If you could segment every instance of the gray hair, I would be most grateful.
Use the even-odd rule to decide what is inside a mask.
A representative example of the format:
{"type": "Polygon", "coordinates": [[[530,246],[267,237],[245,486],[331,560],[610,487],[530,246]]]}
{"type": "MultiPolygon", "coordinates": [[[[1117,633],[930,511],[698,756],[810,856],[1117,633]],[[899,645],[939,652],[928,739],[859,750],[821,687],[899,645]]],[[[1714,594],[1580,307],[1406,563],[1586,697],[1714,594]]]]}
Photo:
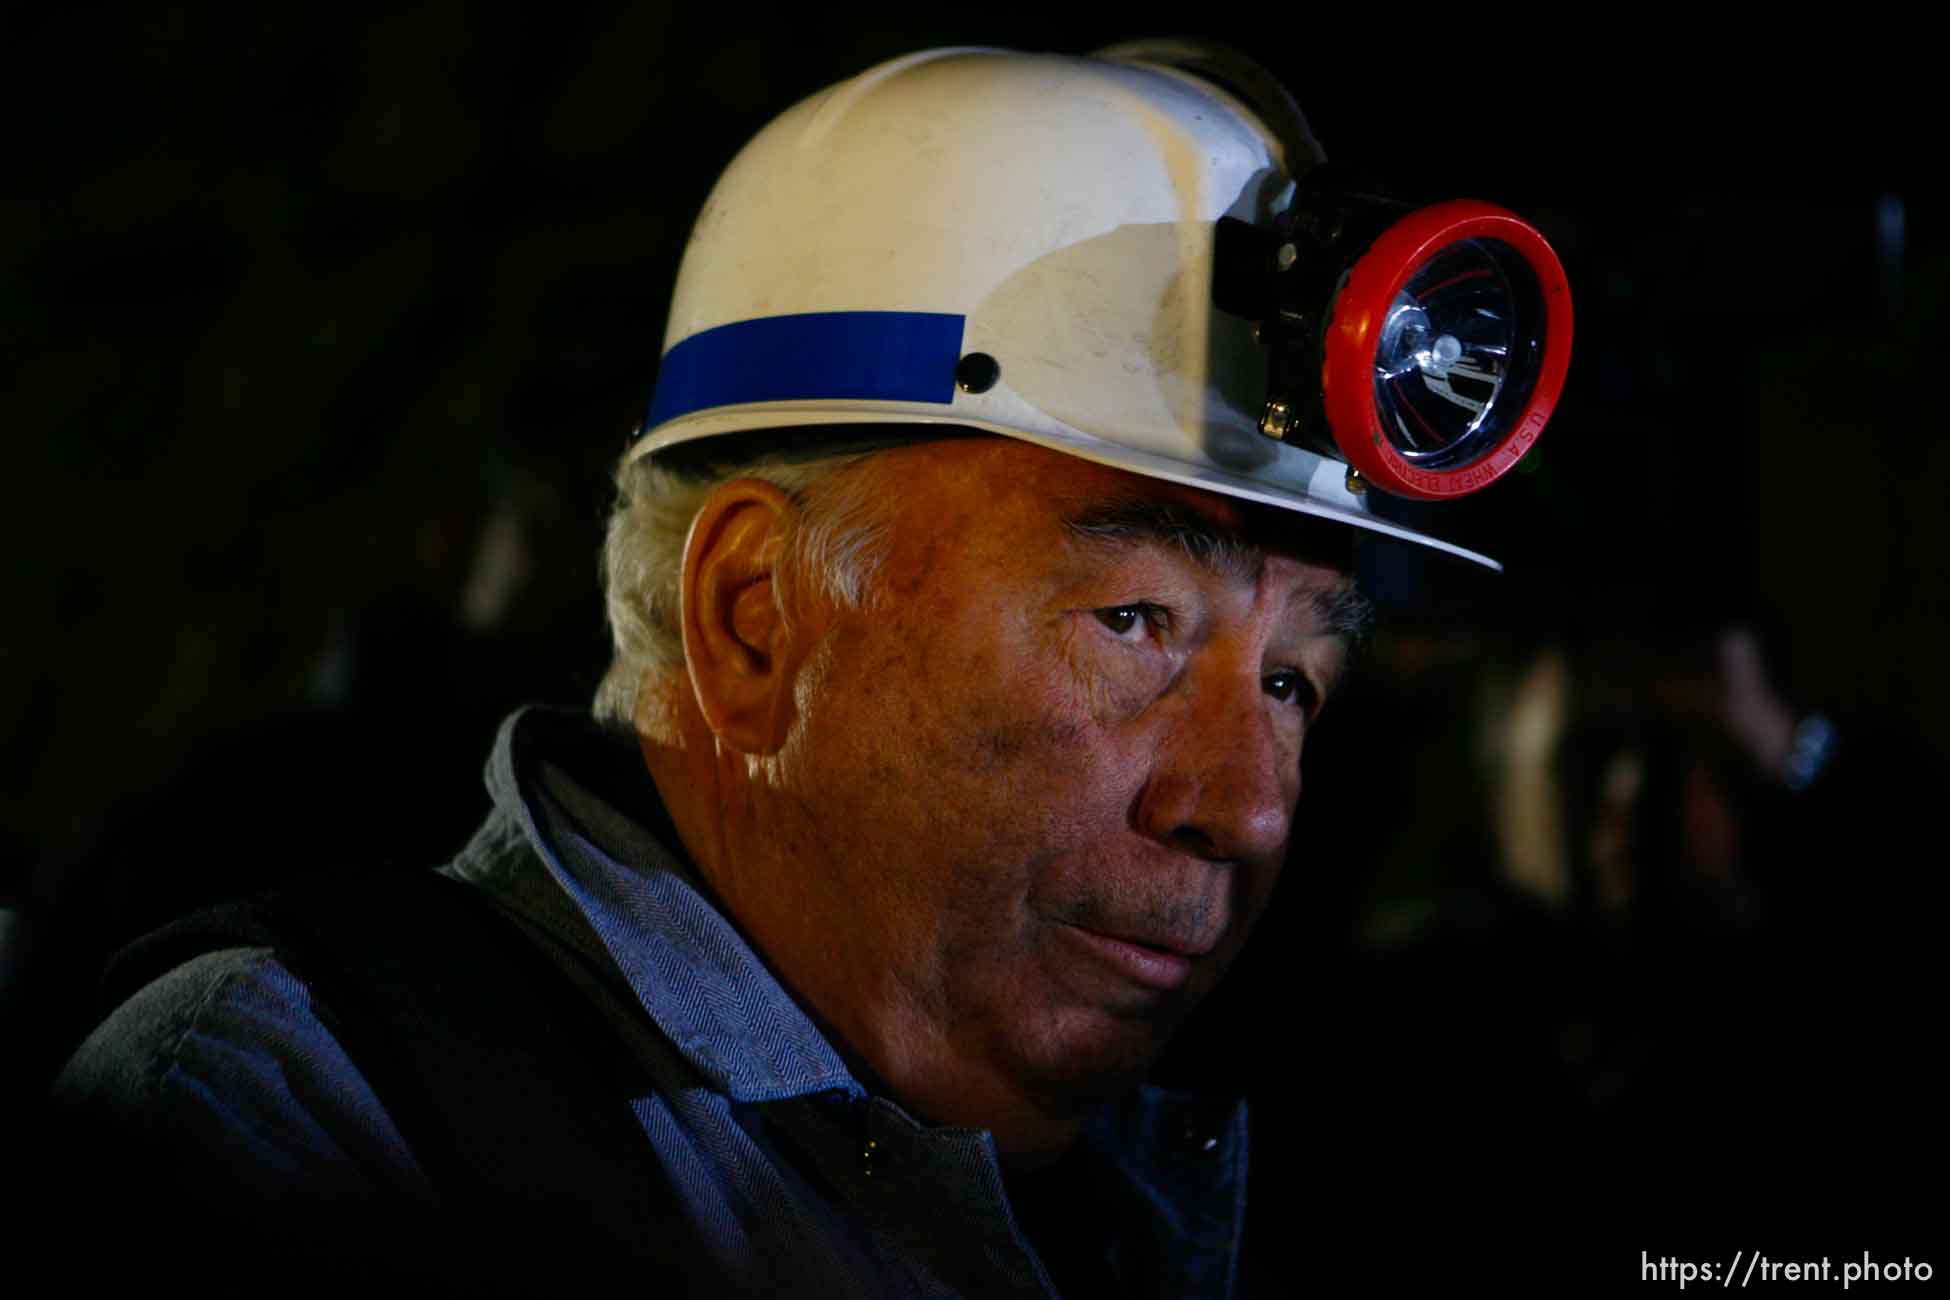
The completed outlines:
{"type": "Polygon", "coordinates": [[[855,450],[811,456],[783,452],[729,465],[673,466],[657,456],[643,456],[620,466],[600,564],[612,642],[612,661],[596,692],[593,712],[600,723],[630,729],[641,689],[652,674],[673,679],[684,664],[680,616],[684,548],[692,522],[712,491],[738,478],[754,478],[776,486],[795,502],[801,512],[780,556],[774,589],[784,612],[788,596],[801,579],[836,605],[858,609],[868,603],[872,577],[883,557],[887,528],[877,494],[878,476],[855,471],[879,449],[855,450]]]}

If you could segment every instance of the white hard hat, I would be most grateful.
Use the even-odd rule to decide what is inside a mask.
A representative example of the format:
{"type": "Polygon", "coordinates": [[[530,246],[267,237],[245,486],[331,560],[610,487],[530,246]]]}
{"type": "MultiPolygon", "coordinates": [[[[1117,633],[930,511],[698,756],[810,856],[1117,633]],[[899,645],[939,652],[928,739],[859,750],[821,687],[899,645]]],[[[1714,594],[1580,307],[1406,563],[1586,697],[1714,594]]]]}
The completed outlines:
{"type": "MultiPolygon", "coordinates": [[[[1374,516],[1344,454],[1283,439],[1285,399],[1269,395],[1268,347],[1254,320],[1214,305],[1215,233],[1224,217],[1238,230],[1274,230],[1319,155],[1298,112],[1254,111],[1215,81],[1165,61],[1175,47],[1137,44],[1086,58],[967,48],[925,51],[882,64],[799,103],[762,130],[727,167],[699,214],[676,283],[655,395],[631,458],[714,436],[756,430],[845,426],[955,426],[1011,436],[1140,474],[1339,521],[1501,567],[1468,549],[1374,516]]],[[[1522,411],[1524,433],[1466,461],[1476,479],[1500,456],[1513,463],[1542,427],[1543,415],[1522,411]]],[[[1370,362],[1380,329],[1403,330],[1386,312],[1412,268],[1383,286],[1363,344],[1370,362]]],[[[1352,316],[1343,301],[1335,324],[1345,332],[1352,316]]],[[[1562,348],[1549,355],[1561,385],[1562,348]]]]}

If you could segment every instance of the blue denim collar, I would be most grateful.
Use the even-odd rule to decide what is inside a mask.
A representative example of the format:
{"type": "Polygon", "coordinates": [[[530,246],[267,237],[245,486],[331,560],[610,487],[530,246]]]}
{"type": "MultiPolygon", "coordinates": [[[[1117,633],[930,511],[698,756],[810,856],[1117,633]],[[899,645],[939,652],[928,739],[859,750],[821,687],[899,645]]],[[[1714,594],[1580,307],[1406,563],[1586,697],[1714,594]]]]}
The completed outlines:
{"type": "Polygon", "coordinates": [[[630,738],[601,730],[587,716],[528,707],[504,721],[487,764],[486,783],[495,804],[489,827],[462,858],[461,874],[511,898],[514,906],[590,957],[603,954],[629,985],[641,1007],[709,1087],[739,1102],[762,1102],[833,1090],[865,1096],[837,1053],[728,920],[708,900],[705,889],[678,851],[639,751],[630,738]],[[522,865],[531,850],[574,906],[571,913],[522,865]],[[648,828],[661,823],[671,842],[667,844],[648,828]]]}

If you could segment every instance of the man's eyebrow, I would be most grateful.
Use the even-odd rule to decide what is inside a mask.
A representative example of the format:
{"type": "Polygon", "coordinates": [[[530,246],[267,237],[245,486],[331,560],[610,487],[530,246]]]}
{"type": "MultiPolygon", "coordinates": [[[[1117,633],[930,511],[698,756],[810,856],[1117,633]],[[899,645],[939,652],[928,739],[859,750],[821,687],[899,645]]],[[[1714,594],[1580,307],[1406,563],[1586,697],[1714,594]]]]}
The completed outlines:
{"type": "Polygon", "coordinates": [[[1350,649],[1365,641],[1377,620],[1374,604],[1351,581],[1327,590],[1318,590],[1311,594],[1312,611],[1322,631],[1342,637],[1350,649]]]}
{"type": "Polygon", "coordinates": [[[1143,498],[1129,498],[1097,503],[1063,520],[1070,534],[1086,542],[1121,544],[1147,543],[1173,547],[1197,564],[1223,577],[1255,578],[1265,562],[1263,552],[1233,530],[1199,512],[1176,503],[1143,498]]]}

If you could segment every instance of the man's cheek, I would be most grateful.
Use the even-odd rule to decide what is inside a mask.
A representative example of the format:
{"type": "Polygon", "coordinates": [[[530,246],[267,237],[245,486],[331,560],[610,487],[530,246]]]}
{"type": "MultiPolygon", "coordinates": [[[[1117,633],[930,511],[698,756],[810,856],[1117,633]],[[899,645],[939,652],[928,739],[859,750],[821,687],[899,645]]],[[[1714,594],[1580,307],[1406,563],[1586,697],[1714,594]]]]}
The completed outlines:
{"type": "Polygon", "coordinates": [[[1058,714],[1022,716],[1016,714],[975,732],[959,762],[956,807],[983,816],[982,825],[969,828],[971,835],[979,835],[997,858],[1026,863],[1049,857],[1102,834],[1108,822],[1121,824],[1135,790],[1125,790],[1124,774],[1140,768],[1105,753],[1098,727],[1058,714]]]}
{"type": "Polygon", "coordinates": [[[1025,790],[1048,790],[1073,775],[1077,763],[1087,761],[1087,729],[1084,724],[1059,712],[1024,715],[1012,709],[1006,717],[998,711],[971,735],[969,769],[991,788],[1007,789],[1011,798],[1019,797],[1024,791],[1012,788],[1021,782],[1025,790]]]}
{"type": "MultiPolygon", "coordinates": [[[[968,748],[966,761],[987,778],[1007,779],[1013,771],[1027,765],[1044,767],[1069,755],[1085,743],[1089,713],[1070,686],[1069,673],[1044,662],[1017,662],[1006,672],[993,662],[971,664],[968,682],[973,689],[955,703],[956,715],[948,719],[943,732],[958,733],[968,748]]],[[[1043,771],[1044,781],[1055,774],[1043,771]]]]}

